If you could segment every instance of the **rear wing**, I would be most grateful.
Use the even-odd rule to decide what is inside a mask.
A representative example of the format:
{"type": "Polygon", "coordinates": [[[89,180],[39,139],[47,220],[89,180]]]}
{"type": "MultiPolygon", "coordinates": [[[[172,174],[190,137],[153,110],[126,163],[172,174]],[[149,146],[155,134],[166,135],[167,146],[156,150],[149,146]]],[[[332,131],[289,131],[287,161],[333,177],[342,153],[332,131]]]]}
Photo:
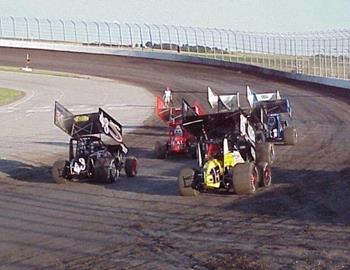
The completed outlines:
{"type": "Polygon", "coordinates": [[[169,121],[170,115],[170,111],[169,107],[166,107],[163,98],[161,96],[157,96],[156,99],[156,114],[161,120],[165,122],[169,121]]]}
{"type": "Polygon", "coordinates": [[[175,121],[178,119],[182,118],[184,114],[193,113],[197,115],[201,115],[205,113],[201,106],[200,106],[198,102],[194,102],[192,106],[186,101],[183,98],[182,102],[181,107],[173,107],[175,106],[166,107],[163,98],[157,95],[156,100],[156,114],[163,122],[175,121]]]}
{"type": "Polygon", "coordinates": [[[258,94],[252,91],[251,90],[248,84],[246,87],[246,93],[248,102],[251,108],[257,107],[256,106],[260,103],[258,102],[267,101],[272,101],[281,100],[281,97],[279,91],[267,93],[258,94]]]}
{"type": "Polygon", "coordinates": [[[122,125],[118,122],[112,117],[103,110],[99,108],[98,112],[94,113],[79,114],[75,115],[58,102],[56,100],[55,104],[54,115],[54,124],[67,134],[72,137],[80,137],[89,135],[93,135],[104,134],[110,137],[118,143],[122,143],[123,139],[122,134],[122,125]]]}
{"type": "Polygon", "coordinates": [[[278,90],[275,91],[277,92],[272,92],[268,93],[258,94],[252,91],[248,85],[247,84],[246,89],[247,100],[251,108],[255,108],[262,107],[266,110],[268,114],[277,113],[288,113],[290,117],[292,113],[292,110],[289,101],[287,97],[282,98],[278,90]]]}
{"type": "Polygon", "coordinates": [[[240,108],[240,104],[239,93],[237,92],[236,94],[232,95],[218,95],[214,93],[210,87],[208,87],[208,96],[207,94],[208,101],[212,109],[216,107],[218,112],[227,111],[234,111],[240,108]]]}
{"type": "MultiPolygon", "coordinates": [[[[240,134],[239,135],[244,137],[254,145],[255,145],[255,139],[254,130],[252,124],[249,119],[249,115],[247,115],[241,110],[237,110],[232,112],[223,112],[211,114],[201,115],[190,115],[184,118],[183,126],[192,134],[199,140],[202,138],[207,139],[218,139],[222,140],[235,134],[235,135],[240,134]]],[[[232,138],[236,136],[231,136],[232,138]]]]}

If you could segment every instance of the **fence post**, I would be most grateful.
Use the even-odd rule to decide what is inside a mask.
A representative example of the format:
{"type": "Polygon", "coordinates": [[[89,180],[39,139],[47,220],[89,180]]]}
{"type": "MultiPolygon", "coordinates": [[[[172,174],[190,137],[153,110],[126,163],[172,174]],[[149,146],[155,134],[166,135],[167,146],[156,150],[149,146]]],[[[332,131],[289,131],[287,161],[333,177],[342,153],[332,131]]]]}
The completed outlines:
{"type": "Polygon", "coordinates": [[[345,58],[345,49],[344,42],[345,38],[343,36],[341,40],[342,54],[341,52],[342,56],[343,72],[343,77],[344,81],[346,79],[345,74],[345,61],[346,63],[345,58]]]}
{"type": "Polygon", "coordinates": [[[48,18],[47,21],[49,25],[50,30],[50,34],[51,42],[53,40],[53,36],[52,23],[48,18]]]}
{"type": "Polygon", "coordinates": [[[170,31],[169,27],[165,24],[162,25],[167,29],[169,44],[169,48],[172,52],[172,43],[171,38],[170,31]]]}
{"type": "Polygon", "coordinates": [[[16,31],[15,20],[13,16],[10,16],[11,22],[12,20],[13,32],[13,37],[16,38],[16,31]]]}
{"type": "Polygon", "coordinates": [[[216,55],[215,46],[214,34],[212,30],[213,29],[208,28],[208,29],[211,33],[212,39],[212,46],[214,59],[216,59],[216,55]]]}
{"type": "Polygon", "coordinates": [[[38,18],[34,18],[37,23],[38,38],[40,41],[41,38],[40,23],[38,18]]]}
{"type": "Polygon", "coordinates": [[[202,32],[203,39],[204,45],[204,49],[205,57],[207,57],[207,46],[206,42],[205,33],[203,29],[199,28],[197,29],[201,32],[202,32]]]}
{"type": "Polygon", "coordinates": [[[25,16],[24,19],[26,26],[26,35],[28,41],[29,39],[29,29],[28,20],[25,16]]]}
{"type": "Polygon", "coordinates": [[[325,77],[328,77],[328,67],[327,58],[327,54],[326,47],[327,49],[326,44],[326,39],[323,39],[324,55],[324,61],[325,73],[325,77]]]}
{"type": "Polygon", "coordinates": [[[194,28],[193,27],[189,27],[194,33],[195,37],[196,49],[197,55],[199,53],[198,44],[197,34],[194,28]]]}
{"type": "Polygon", "coordinates": [[[181,49],[180,42],[179,31],[177,27],[173,25],[172,27],[175,29],[177,36],[178,45],[179,51],[180,53],[181,49]]]}
{"type": "Polygon", "coordinates": [[[73,24],[74,32],[75,41],[77,44],[77,33],[76,24],[72,19],[71,22],[73,24]]]}
{"type": "Polygon", "coordinates": [[[142,30],[140,26],[141,25],[135,24],[137,28],[138,26],[139,30],[140,38],[141,43],[140,46],[143,51],[143,43],[142,30]]]}
{"type": "Polygon", "coordinates": [[[149,36],[151,44],[151,48],[153,51],[153,42],[152,38],[151,27],[147,24],[144,25],[148,28],[149,36]]]}
{"type": "Polygon", "coordinates": [[[221,31],[216,28],[213,29],[215,30],[219,33],[219,37],[221,50],[221,55],[222,55],[221,59],[224,60],[224,53],[222,39],[222,35],[221,31]]]}
{"type": "Polygon", "coordinates": [[[190,52],[189,47],[190,45],[189,44],[187,31],[185,27],[181,26],[180,26],[183,30],[185,34],[186,41],[187,45],[187,52],[189,53],[190,52]]]}
{"type": "Polygon", "coordinates": [[[129,31],[129,35],[131,44],[131,48],[133,48],[133,44],[132,31],[131,27],[128,23],[124,24],[128,27],[129,31]]]}
{"type": "Polygon", "coordinates": [[[288,68],[287,56],[288,58],[287,46],[287,42],[284,36],[282,34],[282,38],[284,42],[285,52],[285,60],[284,58],[285,62],[284,60],[285,65],[284,70],[285,71],[287,72],[288,71],[287,66],[288,68]]]}
{"type": "Polygon", "coordinates": [[[119,23],[118,22],[114,22],[114,24],[118,27],[119,31],[119,37],[120,43],[120,47],[122,47],[122,36],[121,27],[119,23]]]}
{"type": "Polygon", "coordinates": [[[231,52],[230,39],[228,31],[224,29],[221,30],[224,31],[226,33],[228,45],[229,58],[229,62],[232,62],[231,56],[231,52]]]}
{"type": "Polygon", "coordinates": [[[99,23],[96,22],[92,22],[95,24],[97,30],[98,40],[98,44],[100,47],[101,43],[100,32],[100,28],[99,23]]]}
{"type": "Polygon", "coordinates": [[[252,49],[251,38],[251,34],[252,33],[248,32],[248,37],[249,51],[250,65],[252,65],[252,54],[253,50],[252,49]]]}
{"type": "Polygon", "coordinates": [[[62,19],[58,20],[61,22],[63,31],[63,37],[64,41],[66,41],[65,30],[65,24],[63,20],[62,19]]]}
{"type": "Polygon", "coordinates": [[[160,27],[158,25],[154,24],[153,25],[156,29],[157,27],[159,39],[160,45],[160,49],[163,50],[162,40],[161,35],[160,27]]]}
{"type": "Polygon", "coordinates": [[[86,22],[85,21],[81,21],[82,23],[83,25],[84,23],[86,35],[87,44],[89,45],[89,37],[88,26],[86,22]]]}
{"type": "Polygon", "coordinates": [[[264,37],[262,36],[260,36],[261,50],[261,56],[262,62],[262,66],[265,67],[265,59],[264,54],[265,56],[264,45],[264,37]]]}
{"type": "Polygon", "coordinates": [[[235,43],[235,50],[236,58],[236,62],[238,62],[238,48],[237,39],[236,32],[235,32],[232,30],[228,30],[229,32],[233,34],[235,43]]]}
{"type": "Polygon", "coordinates": [[[339,73],[339,52],[338,43],[338,39],[339,38],[335,37],[336,47],[335,46],[336,53],[336,57],[337,61],[336,59],[337,67],[337,73],[336,77],[339,78],[340,78],[339,73]]]}
{"type": "Polygon", "coordinates": [[[104,22],[107,27],[109,38],[109,42],[111,48],[113,44],[112,43],[111,31],[110,26],[108,22],[104,22]]]}

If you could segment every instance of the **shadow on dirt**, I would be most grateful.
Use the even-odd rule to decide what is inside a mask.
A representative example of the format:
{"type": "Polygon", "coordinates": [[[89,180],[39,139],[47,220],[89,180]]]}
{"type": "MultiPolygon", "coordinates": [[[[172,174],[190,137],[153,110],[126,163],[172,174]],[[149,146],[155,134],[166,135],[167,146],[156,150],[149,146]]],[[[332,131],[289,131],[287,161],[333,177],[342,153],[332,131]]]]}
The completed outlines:
{"type": "Polygon", "coordinates": [[[273,216],[279,218],[301,219],[306,221],[328,223],[334,224],[339,223],[350,224],[350,213],[349,209],[350,201],[350,169],[344,170],[339,172],[329,171],[293,170],[287,170],[274,168],[274,177],[275,181],[271,187],[264,189],[260,189],[253,195],[247,197],[224,206],[224,210],[240,211],[253,214],[273,216]]]}
{"type": "Polygon", "coordinates": [[[33,143],[47,145],[55,146],[66,147],[68,150],[69,144],[68,142],[48,142],[40,141],[36,141],[33,143]]]}
{"type": "Polygon", "coordinates": [[[49,183],[51,178],[50,169],[51,167],[46,165],[36,166],[24,163],[24,162],[14,160],[0,159],[0,171],[8,176],[13,179],[16,180],[28,182],[49,183]]]}

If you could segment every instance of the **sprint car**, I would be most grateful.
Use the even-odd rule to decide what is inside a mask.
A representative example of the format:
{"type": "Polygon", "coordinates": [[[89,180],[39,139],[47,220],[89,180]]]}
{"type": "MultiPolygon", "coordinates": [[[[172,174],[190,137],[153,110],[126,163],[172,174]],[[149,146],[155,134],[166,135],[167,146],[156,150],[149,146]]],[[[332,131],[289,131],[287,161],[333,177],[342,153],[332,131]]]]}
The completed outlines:
{"type": "Polygon", "coordinates": [[[297,143],[297,132],[296,128],[289,125],[289,120],[291,120],[292,114],[292,109],[289,101],[287,97],[282,98],[278,90],[276,92],[259,94],[252,91],[248,85],[246,87],[247,100],[252,110],[252,114],[258,119],[260,119],[260,124],[255,126],[257,131],[256,136],[258,141],[283,142],[287,145],[293,145],[297,143]]]}
{"type": "Polygon", "coordinates": [[[54,124],[71,137],[69,143],[69,154],[67,160],[59,160],[54,163],[52,169],[52,177],[56,183],[65,183],[69,180],[92,179],[99,181],[114,183],[119,177],[123,167],[128,177],[134,177],[137,173],[137,159],[134,157],[126,157],[128,150],[123,142],[122,129],[122,125],[100,108],[97,113],[90,113],[74,115],[62,105],[58,102],[55,102],[54,119],[54,124]]]}
{"type": "MultiPolygon", "coordinates": [[[[183,127],[183,123],[182,117],[183,107],[166,106],[164,100],[159,96],[157,96],[156,109],[156,113],[159,118],[160,119],[167,124],[168,130],[168,137],[165,142],[157,141],[155,142],[154,149],[155,157],[159,159],[163,159],[168,157],[170,155],[189,155],[193,158],[197,157],[196,156],[196,147],[195,140],[193,136],[187,129],[183,127]]],[[[198,104],[196,104],[191,107],[197,114],[201,114],[202,110],[198,104]]],[[[191,106],[185,101],[183,101],[184,106],[191,106]]]]}
{"type": "Polygon", "coordinates": [[[189,107],[184,111],[183,122],[184,127],[190,131],[197,139],[197,168],[185,168],[180,171],[178,178],[178,185],[181,196],[193,196],[206,191],[223,189],[227,191],[232,191],[238,194],[247,194],[254,193],[258,187],[271,185],[272,176],[271,171],[271,167],[274,157],[274,153],[273,144],[266,142],[256,143],[253,125],[250,121],[250,115],[239,107],[239,94],[235,95],[228,95],[216,96],[209,87],[208,90],[208,101],[212,107],[217,107],[218,111],[214,113],[202,115],[198,115],[189,107]]]}

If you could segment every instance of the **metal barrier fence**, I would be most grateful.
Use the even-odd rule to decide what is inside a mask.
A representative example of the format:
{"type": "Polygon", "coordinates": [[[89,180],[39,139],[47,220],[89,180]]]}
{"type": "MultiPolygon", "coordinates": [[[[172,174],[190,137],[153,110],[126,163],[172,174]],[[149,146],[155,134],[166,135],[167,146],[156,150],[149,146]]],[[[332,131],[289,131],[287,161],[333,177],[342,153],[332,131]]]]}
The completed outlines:
{"type": "Polygon", "coordinates": [[[29,18],[0,17],[0,39],[16,39],[34,41],[64,42],[78,44],[85,46],[108,46],[114,48],[168,52],[185,54],[233,62],[244,63],[284,71],[316,76],[336,78],[350,80],[350,30],[339,30],[322,32],[294,33],[281,34],[277,33],[262,33],[235,31],[226,29],[189,27],[169,25],[133,24],[114,22],[92,22],[72,20],[57,20],[29,18]]]}

